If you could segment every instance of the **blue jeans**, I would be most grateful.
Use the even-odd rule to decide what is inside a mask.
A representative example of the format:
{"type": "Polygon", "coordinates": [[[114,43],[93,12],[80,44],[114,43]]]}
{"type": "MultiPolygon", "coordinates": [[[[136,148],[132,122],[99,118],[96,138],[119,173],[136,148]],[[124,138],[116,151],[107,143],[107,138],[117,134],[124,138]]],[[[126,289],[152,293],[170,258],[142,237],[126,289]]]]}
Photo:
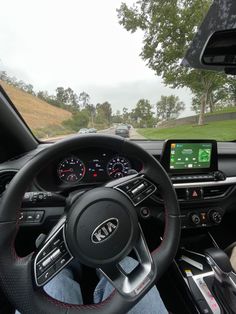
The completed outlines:
{"type": "MultiPolygon", "coordinates": [[[[44,286],[44,290],[52,297],[57,300],[71,304],[83,304],[81,289],[79,283],[74,280],[72,272],[68,269],[64,269],[55,277],[47,284],[44,286]]],[[[154,286],[128,313],[131,314],[167,314],[168,312],[165,307],[163,302],[156,287],[154,286]]],[[[112,292],[115,289],[105,277],[101,277],[101,278],[94,292],[94,303],[99,303],[107,298],[112,292]]],[[[126,272],[129,273],[136,267],[137,263],[135,260],[127,256],[121,263],[121,265],[126,272]]]]}

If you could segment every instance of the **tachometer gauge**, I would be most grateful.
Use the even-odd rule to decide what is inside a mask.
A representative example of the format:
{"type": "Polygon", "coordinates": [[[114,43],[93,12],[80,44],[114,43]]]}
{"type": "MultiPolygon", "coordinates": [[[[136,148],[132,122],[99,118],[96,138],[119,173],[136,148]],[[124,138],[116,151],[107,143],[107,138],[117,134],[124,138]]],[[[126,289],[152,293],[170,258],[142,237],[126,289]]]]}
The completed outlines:
{"type": "Polygon", "coordinates": [[[58,167],[57,171],[59,179],[64,182],[67,183],[76,183],[78,182],[84,177],[85,173],[85,168],[84,164],[78,157],[74,156],[71,156],[62,160],[58,167]]]}
{"type": "Polygon", "coordinates": [[[109,177],[114,178],[112,179],[117,179],[125,176],[128,175],[128,171],[131,169],[130,162],[125,158],[120,156],[116,156],[109,161],[107,166],[107,170],[109,177]]]}

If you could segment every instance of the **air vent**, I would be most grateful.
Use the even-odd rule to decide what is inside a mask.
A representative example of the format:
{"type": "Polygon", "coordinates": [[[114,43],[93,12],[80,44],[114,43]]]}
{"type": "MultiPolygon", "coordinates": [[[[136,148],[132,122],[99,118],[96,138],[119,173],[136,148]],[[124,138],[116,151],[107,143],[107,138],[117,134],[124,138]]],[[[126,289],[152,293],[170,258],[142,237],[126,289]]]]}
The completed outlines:
{"type": "Polygon", "coordinates": [[[177,195],[178,200],[186,200],[186,189],[177,189],[175,190],[177,195]]]}
{"type": "Polygon", "coordinates": [[[211,198],[224,197],[232,188],[232,186],[222,185],[220,186],[204,187],[204,198],[211,198]]]}
{"type": "Polygon", "coordinates": [[[7,187],[10,182],[13,178],[17,172],[18,171],[6,171],[4,172],[0,172],[0,197],[3,194],[7,187]]]}
{"type": "MultiPolygon", "coordinates": [[[[186,189],[182,188],[184,189],[175,189],[177,196],[178,200],[181,201],[186,200],[186,189]]],[[[163,197],[160,191],[157,189],[156,193],[155,191],[155,195],[159,200],[163,201],[163,197]]]]}

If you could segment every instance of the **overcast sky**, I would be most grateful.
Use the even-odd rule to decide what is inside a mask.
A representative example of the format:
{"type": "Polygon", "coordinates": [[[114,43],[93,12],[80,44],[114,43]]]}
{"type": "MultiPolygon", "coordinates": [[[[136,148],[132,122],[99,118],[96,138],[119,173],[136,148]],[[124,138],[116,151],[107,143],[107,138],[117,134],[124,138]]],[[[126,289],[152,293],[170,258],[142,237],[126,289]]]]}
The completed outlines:
{"type": "MultiPolygon", "coordinates": [[[[132,108],[140,98],[148,98],[152,104],[159,100],[161,95],[176,94],[186,104],[187,108],[184,115],[190,115],[191,93],[186,89],[173,90],[161,84],[161,78],[156,76],[145,64],[140,55],[142,44],[142,32],[130,34],[119,25],[116,10],[121,4],[121,0],[35,0],[10,0],[1,2],[0,19],[0,70],[3,69],[28,83],[32,83],[36,90],[47,90],[52,93],[57,86],[72,87],[78,94],[82,91],[88,92],[94,104],[105,101],[109,101],[115,111],[124,107],[132,108]]],[[[123,2],[132,4],[134,0],[123,0],[123,2]]]]}

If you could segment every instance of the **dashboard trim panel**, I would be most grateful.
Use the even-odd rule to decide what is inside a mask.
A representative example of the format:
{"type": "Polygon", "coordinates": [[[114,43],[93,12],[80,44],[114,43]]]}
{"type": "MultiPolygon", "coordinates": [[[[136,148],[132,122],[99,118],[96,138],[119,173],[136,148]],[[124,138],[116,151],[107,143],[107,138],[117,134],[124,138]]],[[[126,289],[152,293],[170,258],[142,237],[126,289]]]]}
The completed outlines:
{"type": "Polygon", "coordinates": [[[182,188],[199,187],[205,187],[216,186],[225,185],[236,184],[236,177],[228,177],[223,181],[218,181],[200,182],[182,183],[174,183],[173,186],[178,189],[178,188],[182,188]]]}

